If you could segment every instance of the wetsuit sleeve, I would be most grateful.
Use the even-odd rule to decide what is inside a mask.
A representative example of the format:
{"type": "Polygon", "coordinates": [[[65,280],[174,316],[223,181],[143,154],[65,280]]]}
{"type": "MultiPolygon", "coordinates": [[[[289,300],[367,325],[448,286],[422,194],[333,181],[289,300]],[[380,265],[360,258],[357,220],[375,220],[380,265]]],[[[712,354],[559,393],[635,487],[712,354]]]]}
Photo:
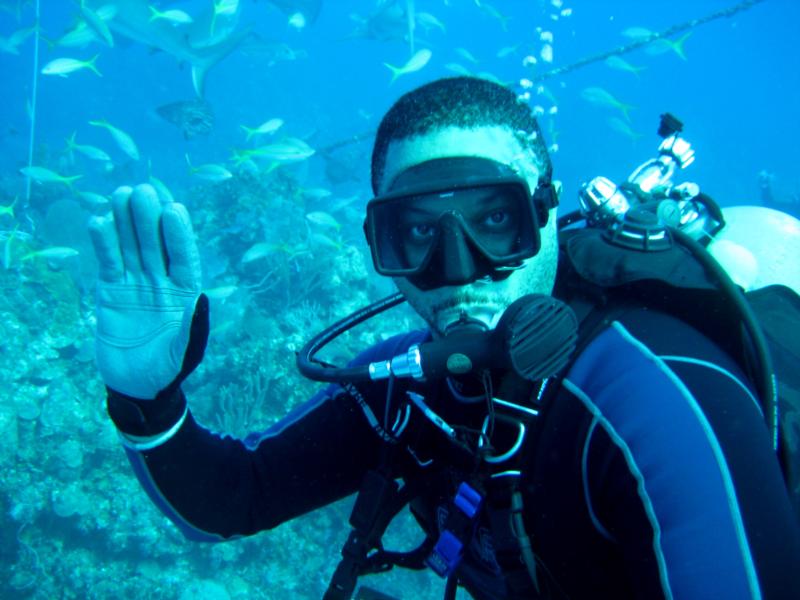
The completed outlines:
{"type": "Polygon", "coordinates": [[[212,433],[198,424],[189,412],[177,433],[166,442],[153,449],[141,451],[126,449],[135,473],[157,506],[191,539],[211,540],[251,534],[274,527],[285,521],[346,496],[356,491],[369,464],[369,457],[375,457],[378,438],[370,429],[356,404],[342,390],[331,387],[320,392],[304,405],[258,438],[246,441],[212,433]]]}
{"type": "MultiPolygon", "coordinates": [[[[252,534],[270,528],[355,492],[361,484],[364,474],[378,460],[380,441],[365,414],[365,409],[338,385],[330,385],[263,433],[249,436],[243,440],[212,433],[198,424],[187,408],[175,432],[154,447],[126,445],[126,452],[137,476],[156,505],[191,539],[211,541],[252,534]]],[[[411,344],[410,338],[390,340],[362,355],[351,364],[367,362],[411,344]]],[[[363,398],[377,410],[382,399],[368,385],[363,398]]],[[[185,402],[181,391],[170,401],[176,416],[185,402]]]]}
{"type": "Polygon", "coordinates": [[[577,360],[564,384],[591,417],[584,441],[581,464],[585,502],[594,530],[619,552],[633,595],[638,598],[800,598],[795,571],[800,564],[800,535],[769,435],[756,399],[735,364],[718,348],[699,333],[676,320],[655,319],[645,311],[624,324],[617,323],[600,335],[577,360]]]}

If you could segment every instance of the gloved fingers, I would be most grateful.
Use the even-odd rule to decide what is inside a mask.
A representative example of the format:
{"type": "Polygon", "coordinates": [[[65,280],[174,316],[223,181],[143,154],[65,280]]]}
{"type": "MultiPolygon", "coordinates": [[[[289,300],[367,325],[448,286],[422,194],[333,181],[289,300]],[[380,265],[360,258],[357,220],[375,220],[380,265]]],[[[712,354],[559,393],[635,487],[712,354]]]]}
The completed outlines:
{"type": "Polygon", "coordinates": [[[124,268],[118,235],[113,218],[109,216],[96,216],[89,221],[89,231],[92,242],[99,266],[99,279],[109,283],[120,282],[124,276],[124,268]]]}
{"type": "Polygon", "coordinates": [[[162,219],[163,227],[163,232],[168,258],[168,275],[176,285],[182,288],[199,292],[201,288],[201,270],[199,253],[188,211],[181,203],[171,203],[164,206],[162,219]]]}
{"type": "Polygon", "coordinates": [[[156,190],[150,184],[142,184],[134,188],[130,202],[134,225],[141,259],[145,274],[157,280],[162,280],[167,276],[166,252],[160,230],[160,220],[162,209],[156,190]]]}
{"type": "Polygon", "coordinates": [[[142,273],[142,265],[139,245],[134,224],[134,219],[131,208],[131,197],[133,190],[128,186],[122,186],[113,192],[111,200],[113,214],[120,246],[125,273],[136,276],[142,273]]]}

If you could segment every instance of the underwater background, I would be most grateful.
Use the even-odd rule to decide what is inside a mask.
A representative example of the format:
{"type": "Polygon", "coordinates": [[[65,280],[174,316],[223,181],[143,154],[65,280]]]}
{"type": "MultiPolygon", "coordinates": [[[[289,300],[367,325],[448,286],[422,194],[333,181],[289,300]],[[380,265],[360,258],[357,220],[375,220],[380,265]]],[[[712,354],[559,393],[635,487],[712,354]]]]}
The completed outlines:
{"type": "MultiPolygon", "coordinates": [[[[562,211],[575,209],[580,184],[600,174],[620,182],[658,149],[658,116],[668,111],[680,119],[698,158],[678,180],[695,182],[721,205],[776,203],[800,217],[800,79],[796,38],[800,3],[793,0],[492,0],[288,0],[92,1],[0,1],[0,459],[0,598],[320,598],[348,533],[350,499],[251,538],[210,545],[188,542],[150,502],[134,477],[104,408],[104,389],[93,365],[93,288],[97,270],[85,226],[90,216],[108,212],[108,196],[117,186],[150,181],[189,208],[201,248],[204,285],[212,301],[212,336],[203,366],[184,384],[194,413],[205,427],[238,437],[266,427],[317,390],[295,372],[294,354],[319,328],[392,291],[391,283],[374,276],[361,229],[364,206],[370,197],[369,170],[371,140],[382,115],[399,95],[435,78],[470,73],[509,84],[536,111],[553,158],[555,178],[563,182],[562,211]],[[192,75],[192,64],[209,66],[202,82],[192,75]],[[674,30],[668,39],[646,36],[674,30]]],[[[386,336],[420,325],[411,313],[400,309],[340,339],[331,359],[341,361],[386,336]]],[[[363,581],[400,598],[440,598],[444,584],[431,574],[394,572],[363,581]]],[[[421,540],[408,516],[390,529],[389,544],[408,549],[421,540]]]]}

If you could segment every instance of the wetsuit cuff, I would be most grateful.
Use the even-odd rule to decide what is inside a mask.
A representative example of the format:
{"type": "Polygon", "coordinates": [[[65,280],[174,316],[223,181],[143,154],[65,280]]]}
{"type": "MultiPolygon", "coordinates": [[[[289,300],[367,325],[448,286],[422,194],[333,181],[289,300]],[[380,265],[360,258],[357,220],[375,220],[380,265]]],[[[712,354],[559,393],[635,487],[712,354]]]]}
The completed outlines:
{"type": "Polygon", "coordinates": [[[128,435],[118,431],[121,440],[124,446],[132,450],[140,452],[154,449],[165,443],[173,437],[181,428],[188,414],[188,405],[179,420],[168,430],[155,436],[144,436],[144,437],[128,435]]]}
{"type": "Polygon", "coordinates": [[[133,447],[151,443],[157,439],[162,443],[176,432],[185,419],[188,411],[185,396],[178,386],[171,386],[161,392],[152,400],[143,400],[131,397],[107,387],[107,412],[120,433],[133,447]]]}

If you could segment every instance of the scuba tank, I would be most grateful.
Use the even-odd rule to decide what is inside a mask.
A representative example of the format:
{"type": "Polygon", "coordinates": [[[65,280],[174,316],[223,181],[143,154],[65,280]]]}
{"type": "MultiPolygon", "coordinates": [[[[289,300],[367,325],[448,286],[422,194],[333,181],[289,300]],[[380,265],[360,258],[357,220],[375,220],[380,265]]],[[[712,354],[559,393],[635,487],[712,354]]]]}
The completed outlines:
{"type": "Polygon", "coordinates": [[[800,220],[778,210],[760,206],[736,206],[723,209],[725,225],[713,238],[707,246],[709,251],[737,284],[747,293],[773,285],[784,285],[800,295],[800,220]]]}

